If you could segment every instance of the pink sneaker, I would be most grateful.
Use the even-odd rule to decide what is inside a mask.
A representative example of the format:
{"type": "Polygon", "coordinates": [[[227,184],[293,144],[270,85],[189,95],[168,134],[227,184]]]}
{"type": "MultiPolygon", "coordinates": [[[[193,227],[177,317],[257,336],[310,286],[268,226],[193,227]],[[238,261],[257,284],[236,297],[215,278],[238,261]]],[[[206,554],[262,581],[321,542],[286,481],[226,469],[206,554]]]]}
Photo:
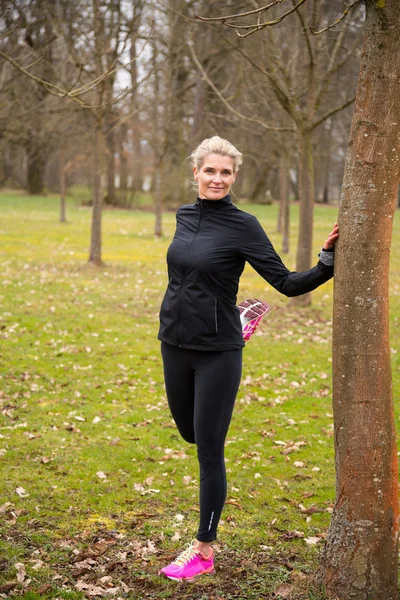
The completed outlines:
{"type": "Polygon", "coordinates": [[[239,304],[238,307],[240,311],[240,316],[242,327],[243,338],[245,341],[249,340],[253,333],[254,333],[262,318],[268,311],[270,307],[266,302],[255,299],[247,299],[239,304]]]}
{"type": "Polygon", "coordinates": [[[193,540],[187,549],[182,552],[173,562],[159,571],[159,574],[165,576],[170,579],[177,580],[190,580],[199,575],[214,572],[214,567],[213,552],[210,548],[210,553],[208,557],[204,557],[198,548],[198,540],[193,540]]]}

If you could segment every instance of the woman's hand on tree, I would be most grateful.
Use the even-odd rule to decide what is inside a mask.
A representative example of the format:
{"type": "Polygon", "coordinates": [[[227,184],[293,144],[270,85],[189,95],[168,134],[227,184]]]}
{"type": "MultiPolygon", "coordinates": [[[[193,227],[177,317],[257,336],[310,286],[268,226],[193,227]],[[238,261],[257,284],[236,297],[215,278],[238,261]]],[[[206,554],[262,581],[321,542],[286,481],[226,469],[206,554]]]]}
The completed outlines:
{"type": "Polygon", "coordinates": [[[333,229],[330,233],[324,243],[323,248],[324,250],[328,250],[333,249],[339,236],[339,230],[338,225],[336,222],[333,229]]]}

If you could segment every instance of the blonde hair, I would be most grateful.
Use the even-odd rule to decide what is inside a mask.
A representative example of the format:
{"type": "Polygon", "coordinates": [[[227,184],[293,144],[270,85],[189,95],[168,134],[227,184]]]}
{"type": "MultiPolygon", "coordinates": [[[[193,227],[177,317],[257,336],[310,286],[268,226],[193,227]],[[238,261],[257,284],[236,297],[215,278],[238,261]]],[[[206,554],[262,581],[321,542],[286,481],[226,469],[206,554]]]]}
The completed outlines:
{"type": "Polygon", "coordinates": [[[237,172],[243,161],[241,152],[227,140],[217,136],[213,136],[202,141],[198,147],[194,150],[190,156],[191,157],[192,165],[199,171],[207,155],[212,154],[217,154],[230,157],[233,161],[234,168],[234,172],[237,172]]]}

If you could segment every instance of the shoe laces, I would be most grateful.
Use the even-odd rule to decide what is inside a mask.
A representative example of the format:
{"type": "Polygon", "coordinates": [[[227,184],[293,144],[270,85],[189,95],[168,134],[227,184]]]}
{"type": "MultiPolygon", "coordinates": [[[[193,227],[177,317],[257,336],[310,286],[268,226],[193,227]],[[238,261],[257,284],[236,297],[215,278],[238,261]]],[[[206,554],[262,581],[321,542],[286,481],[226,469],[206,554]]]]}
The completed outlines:
{"type": "Polygon", "coordinates": [[[193,540],[188,546],[172,563],[176,565],[182,567],[186,565],[195,555],[199,553],[198,544],[197,540],[193,540]]]}

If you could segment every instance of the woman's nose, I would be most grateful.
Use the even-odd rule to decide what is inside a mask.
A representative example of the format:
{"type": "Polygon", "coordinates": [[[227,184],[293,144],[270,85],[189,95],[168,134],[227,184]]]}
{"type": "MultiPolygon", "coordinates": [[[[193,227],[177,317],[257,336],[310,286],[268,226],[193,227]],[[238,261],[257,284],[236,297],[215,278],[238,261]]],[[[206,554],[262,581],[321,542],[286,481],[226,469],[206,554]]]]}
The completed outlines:
{"type": "Polygon", "coordinates": [[[215,173],[213,179],[216,181],[220,181],[222,180],[221,175],[220,173],[215,173]]]}

